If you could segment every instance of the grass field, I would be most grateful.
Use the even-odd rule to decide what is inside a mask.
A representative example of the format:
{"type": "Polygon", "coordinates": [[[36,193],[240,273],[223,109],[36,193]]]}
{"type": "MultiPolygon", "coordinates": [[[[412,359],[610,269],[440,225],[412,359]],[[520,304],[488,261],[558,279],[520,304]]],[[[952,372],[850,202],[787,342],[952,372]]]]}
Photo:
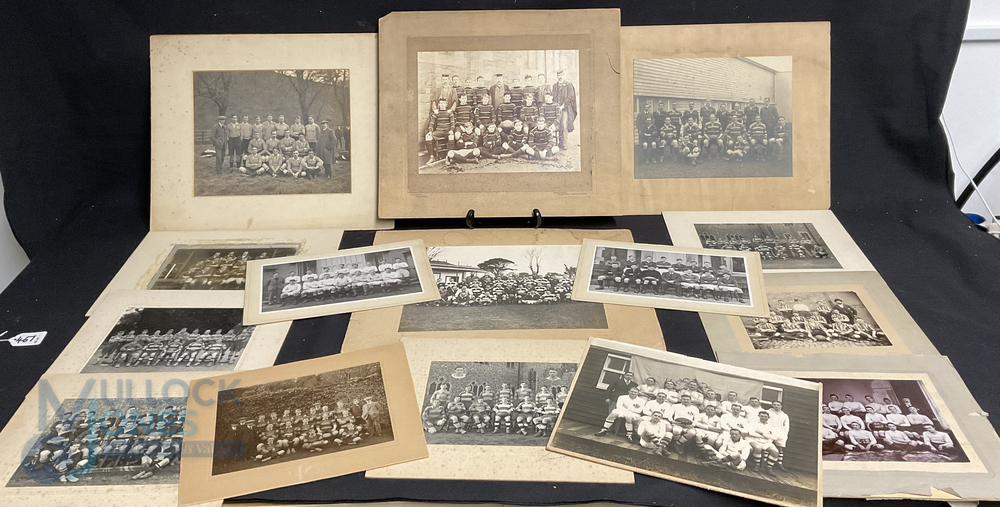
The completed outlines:
{"type": "Polygon", "coordinates": [[[548,440],[547,436],[534,437],[534,430],[530,431],[528,435],[514,433],[508,434],[502,429],[497,434],[489,432],[482,434],[472,430],[465,434],[457,434],[452,431],[447,433],[439,432],[432,434],[425,432],[425,438],[428,445],[471,445],[524,446],[545,446],[548,440]]]}
{"type": "Polygon", "coordinates": [[[636,179],[677,178],[705,178],[716,177],[721,178],[744,177],[792,177],[792,158],[791,147],[787,146],[782,160],[778,160],[775,156],[767,157],[764,162],[753,161],[751,155],[745,162],[735,162],[718,159],[707,160],[704,156],[699,158],[697,165],[693,166],[685,159],[675,162],[668,155],[662,165],[658,163],[650,164],[641,163],[643,155],[636,148],[634,168],[636,179]]]}
{"type": "Polygon", "coordinates": [[[351,193],[351,169],[349,161],[338,161],[332,165],[332,178],[320,177],[314,180],[300,179],[244,176],[237,173],[229,173],[229,157],[224,161],[222,174],[215,174],[215,157],[203,157],[199,154],[209,145],[196,145],[195,149],[194,176],[194,196],[237,195],[311,194],[330,193],[351,193]]]}
{"type": "Polygon", "coordinates": [[[450,331],[459,330],[502,330],[525,329],[607,329],[608,325],[603,305],[596,303],[570,301],[547,305],[522,305],[476,306],[472,307],[409,305],[403,306],[398,332],[450,331]]]}
{"type": "Polygon", "coordinates": [[[423,152],[420,156],[419,163],[419,174],[457,174],[529,172],[581,172],[581,151],[578,130],[568,134],[566,140],[567,149],[562,151],[555,158],[543,160],[529,160],[523,157],[503,159],[482,159],[477,163],[456,163],[449,167],[441,160],[427,164],[428,158],[423,152]]]}

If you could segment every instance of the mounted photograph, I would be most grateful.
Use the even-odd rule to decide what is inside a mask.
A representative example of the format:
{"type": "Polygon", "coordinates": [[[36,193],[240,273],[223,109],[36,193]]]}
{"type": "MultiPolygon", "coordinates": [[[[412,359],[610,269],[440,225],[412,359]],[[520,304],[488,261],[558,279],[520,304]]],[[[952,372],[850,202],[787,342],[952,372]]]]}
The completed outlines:
{"type": "Polygon", "coordinates": [[[106,297],[46,371],[46,375],[63,374],[88,374],[101,379],[108,375],[167,372],[184,377],[215,372],[254,369],[273,365],[291,323],[243,325],[243,295],[236,291],[116,291],[106,297]]]}
{"type": "Polygon", "coordinates": [[[259,260],[290,256],[298,253],[299,245],[175,245],[148,285],[147,290],[243,290],[246,277],[246,262],[250,260],[259,260]]]}
{"type": "Polygon", "coordinates": [[[544,448],[578,370],[578,362],[588,342],[580,340],[543,341],[512,338],[491,339],[433,338],[403,338],[409,361],[429,455],[427,459],[368,471],[365,478],[611,483],[632,484],[633,474],[550,452],[544,448]],[[529,467],[524,463],[541,463],[529,467]]]}
{"type": "Polygon", "coordinates": [[[425,243],[430,266],[440,297],[431,301],[352,313],[342,350],[354,350],[395,342],[405,337],[424,337],[477,339],[482,338],[513,338],[547,340],[585,340],[595,336],[618,339],[656,348],[663,348],[662,334],[654,309],[577,301],[570,297],[577,272],[582,239],[588,238],[622,241],[632,240],[629,230],[517,229],[468,229],[464,230],[418,230],[378,231],[374,245],[419,239],[425,243]]]}
{"type": "Polygon", "coordinates": [[[634,164],[636,178],[787,177],[792,175],[792,56],[755,56],[746,57],[635,59],[633,72],[634,164]]]}
{"type": "Polygon", "coordinates": [[[351,193],[350,120],[350,71],[346,69],[295,69],[291,70],[199,71],[193,72],[194,118],[194,196],[351,193]]]}
{"type": "Polygon", "coordinates": [[[586,269],[576,281],[572,296],[574,300],[627,304],[642,306],[755,316],[767,316],[759,254],[752,252],[727,251],[700,249],[684,249],[660,245],[585,241],[581,254],[581,264],[586,269]]]}
{"type": "Polygon", "coordinates": [[[404,347],[396,344],[249,371],[232,373],[199,381],[201,398],[188,400],[189,426],[188,441],[200,442],[199,446],[185,447],[179,487],[179,505],[188,506],[357,472],[428,457],[427,448],[422,434],[420,416],[404,347]]]}
{"type": "Polygon", "coordinates": [[[862,347],[887,347],[893,344],[855,291],[780,292],[771,288],[767,294],[769,317],[739,317],[754,348],[758,350],[779,349],[862,347]]]}
{"type": "Polygon", "coordinates": [[[445,51],[417,53],[417,75],[422,84],[416,105],[420,126],[421,150],[419,156],[419,174],[574,172],[581,171],[577,87],[579,83],[579,50],[527,50],[523,51],[445,51]]]}
{"type": "Polygon", "coordinates": [[[257,260],[249,262],[250,282],[245,293],[246,309],[244,323],[265,323],[312,316],[329,315],[367,309],[433,300],[440,297],[436,286],[432,281],[432,275],[424,245],[420,241],[339,251],[330,255],[296,256],[273,260],[257,260]]]}
{"type": "Polygon", "coordinates": [[[592,338],[546,449],[594,462],[777,505],[794,506],[822,506],[822,471],[820,465],[820,386],[814,383],[605,340],[592,338]]]}

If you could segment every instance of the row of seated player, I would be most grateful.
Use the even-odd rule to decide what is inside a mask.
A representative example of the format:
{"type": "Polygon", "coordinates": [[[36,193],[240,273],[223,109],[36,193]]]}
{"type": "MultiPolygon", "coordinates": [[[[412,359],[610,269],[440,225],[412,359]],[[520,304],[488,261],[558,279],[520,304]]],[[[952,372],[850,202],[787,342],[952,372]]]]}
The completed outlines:
{"type": "Polygon", "coordinates": [[[239,174],[252,177],[261,177],[270,176],[274,178],[284,177],[296,179],[315,179],[325,174],[324,162],[312,149],[308,149],[304,152],[295,149],[287,156],[279,151],[259,152],[255,146],[250,146],[250,152],[243,158],[242,163],[237,170],[239,174]]]}
{"type": "Polygon", "coordinates": [[[430,395],[429,404],[422,412],[426,432],[433,433],[450,430],[463,434],[470,430],[480,433],[519,433],[526,436],[532,430],[534,436],[541,436],[548,433],[568,395],[568,385],[540,386],[537,393],[522,382],[516,390],[504,382],[496,393],[487,384],[477,397],[469,385],[460,393],[452,395],[449,383],[443,383],[430,395]]]}
{"type": "Polygon", "coordinates": [[[445,163],[450,166],[455,163],[477,163],[482,159],[491,159],[504,160],[512,158],[523,158],[533,160],[541,160],[553,158],[561,151],[556,134],[555,125],[548,126],[543,118],[539,118],[533,126],[516,119],[508,132],[500,129],[492,123],[485,126],[481,134],[477,134],[472,122],[461,124],[457,132],[446,134],[442,132],[428,134],[428,141],[433,144],[435,154],[439,159],[444,154],[445,163]]]}
{"type": "Polygon", "coordinates": [[[878,404],[863,405],[864,409],[858,410],[857,406],[862,404],[851,399],[843,403],[835,413],[828,403],[823,405],[822,425],[843,437],[852,430],[855,423],[862,429],[873,432],[879,439],[884,437],[889,425],[893,425],[893,429],[905,433],[912,439],[919,438],[925,426],[937,427],[935,422],[927,416],[920,413],[918,407],[912,406],[907,407],[908,413],[904,415],[899,406],[892,404],[884,405],[885,412],[876,411],[878,404]]]}
{"type": "Polygon", "coordinates": [[[252,327],[244,327],[238,333],[234,328],[223,334],[222,329],[201,332],[197,329],[189,333],[186,327],[175,333],[173,329],[169,329],[164,333],[157,329],[151,336],[146,329],[137,336],[133,330],[126,335],[122,330],[110,337],[102,347],[93,365],[107,365],[115,367],[156,366],[163,364],[171,367],[183,365],[188,366],[197,366],[223,364],[235,364],[240,356],[240,352],[252,335],[252,327]]]}
{"type": "Polygon", "coordinates": [[[811,258],[820,259],[827,258],[831,255],[824,246],[815,243],[811,240],[807,239],[783,238],[779,239],[769,235],[763,237],[756,235],[748,240],[740,234],[735,237],[718,240],[713,236],[703,236],[703,243],[706,248],[745,251],[755,251],[761,254],[762,259],[769,260],[807,259],[811,258]]]}
{"type": "Polygon", "coordinates": [[[700,160],[722,159],[733,162],[749,160],[764,162],[769,156],[774,155],[779,160],[783,160],[785,145],[791,140],[782,118],[772,134],[768,133],[766,126],[758,120],[747,127],[736,121],[732,122],[724,132],[720,123],[713,118],[703,128],[691,120],[681,128],[669,123],[658,129],[654,126],[652,118],[647,118],[647,124],[639,128],[637,144],[637,160],[646,164],[687,161],[694,165],[700,160]]]}
{"type": "Polygon", "coordinates": [[[607,436],[617,420],[621,419],[626,429],[625,439],[632,444],[648,450],[653,454],[666,457],[673,453],[693,456],[708,464],[721,464],[739,470],[749,469],[774,476],[774,467],[784,470],[783,459],[791,422],[780,401],[772,401],[770,409],[764,409],[757,398],[751,398],[746,406],[735,401],[737,394],[731,391],[726,401],[702,399],[700,405],[694,403],[695,388],[678,392],[668,389],[658,389],[653,399],[640,395],[640,387],[632,387],[627,394],[621,395],[596,436],[607,436]],[[679,402],[671,402],[678,396],[679,402]]]}
{"type": "Polygon", "coordinates": [[[829,341],[835,339],[840,339],[859,342],[872,342],[888,345],[889,341],[885,333],[880,330],[876,329],[862,318],[856,318],[853,325],[841,314],[835,310],[831,316],[833,320],[832,324],[817,311],[807,317],[797,314],[788,319],[772,310],[770,318],[752,318],[752,325],[746,326],[750,337],[760,339],[829,341]]]}
{"type": "MultiPolygon", "coordinates": [[[[224,257],[217,251],[212,257],[201,260],[186,268],[180,276],[186,290],[234,289],[241,288],[245,280],[246,262],[252,260],[249,252],[244,252],[238,259],[233,251],[224,257]]],[[[256,259],[267,259],[268,253],[262,252],[256,259]]]]}
{"type": "Polygon", "coordinates": [[[150,478],[158,470],[176,464],[181,455],[180,441],[183,433],[186,410],[168,405],[160,411],[148,410],[142,416],[136,406],[128,407],[123,413],[111,409],[99,422],[94,410],[83,410],[73,418],[55,423],[43,440],[36,442],[37,450],[26,457],[22,464],[29,476],[35,477],[39,473],[51,473],[58,474],[60,482],[78,483],[80,477],[96,469],[120,469],[128,472],[139,471],[130,478],[135,480],[150,478]]]}
{"type": "Polygon", "coordinates": [[[686,266],[678,270],[671,266],[661,268],[654,265],[643,268],[634,263],[628,265],[618,262],[615,256],[610,261],[606,262],[597,278],[598,290],[612,289],[618,291],[664,295],[669,293],[679,298],[709,299],[729,301],[733,299],[743,303],[744,290],[737,285],[730,272],[724,271],[717,275],[717,271],[712,269],[702,269],[696,272],[694,268],[686,266]]]}
{"type": "Polygon", "coordinates": [[[276,271],[265,286],[268,302],[274,304],[279,298],[281,303],[286,304],[291,302],[309,300],[334,299],[372,294],[378,292],[386,293],[393,289],[405,287],[410,284],[410,266],[399,258],[393,263],[384,263],[378,267],[369,262],[364,268],[355,263],[351,269],[342,266],[333,272],[329,267],[324,267],[322,272],[318,274],[309,269],[301,276],[291,270],[282,283],[279,275],[276,271]]]}
{"type": "Polygon", "coordinates": [[[481,306],[523,304],[529,305],[540,304],[553,304],[570,300],[573,283],[573,277],[554,279],[542,277],[519,277],[494,279],[490,274],[479,278],[472,278],[459,282],[451,281],[437,283],[441,299],[423,304],[429,306],[481,306]]]}
{"type": "Polygon", "coordinates": [[[695,102],[689,100],[686,110],[677,110],[680,101],[672,101],[670,110],[664,110],[665,103],[660,100],[658,110],[652,112],[648,103],[644,105],[643,110],[636,115],[635,125],[637,129],[646,124],[647,118],[653,118],[656,129],[660,129],[666,124],[672,124],[679,128],[690,122],[702,126],[714,116],[721,123],[724,130],[734,121],[746,125],[759,116],[770,134],[783,116],[778,111],[775,105],[770,104],[770,99],[765,98],[765,102],[759,107],[752,98],[745,107],[739,102],[734,103],[731,107],[725,102],[720,102],[717,109],[713,107],[710,99],[706,100],[701,108],[697,108],[695,102]]]}
{"type": "Polygon", "coordinates": [[[285,409],[280,417],[276,411],[251,417],[240,417],[238,422],[233,421],[220,437],[222,442],[235,443],[239,447],[245,446],[245,452],[235,448],[225,456],[231,462],[248,460],[266,462],[281,456],[303,452],[321,452],[327,446],[357,445],[367,438],[382,435],[380,416],[382,412],[381,405],[370,397],[365,397],[363,406],[357,398],[349,408],[343,401],[337,401],[334,409],[315,401],[304,414],[302,408],[285,409]]]}

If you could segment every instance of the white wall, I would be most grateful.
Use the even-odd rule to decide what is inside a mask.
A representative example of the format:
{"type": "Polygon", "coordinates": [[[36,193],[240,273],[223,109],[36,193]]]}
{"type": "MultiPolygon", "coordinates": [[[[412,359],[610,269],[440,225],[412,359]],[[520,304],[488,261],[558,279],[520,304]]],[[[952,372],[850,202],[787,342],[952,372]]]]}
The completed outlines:
{"type": "MultiPolygon", "coordinates": [[[[954,192],[956,197],[967,187],[969,180],[959,167],[959,162],[973,177],[1000,146],[1000,85],[1000,6],[1000,2],[993,0],[973,0],[964,39],[952,78],[942,117],[946,121],[952,136],[951,156],[955,174],[954,192]]],[[[995,168],[979,187],[994,213],[1000,214],[1000,168],[995,168]]],[[[962,210],[989,217],[982,199],[973,195],[962,210]]]]}
{"type": "MultiPolygon", "coordinates": [[[[5,213],[0,213],[0,292],[6,287],[28,263],[28,259],[25,253],[14,237],[11,230],[5,213]]],[[[3,208],[3,184],[0,180],[0,212],[3,208]]]]}

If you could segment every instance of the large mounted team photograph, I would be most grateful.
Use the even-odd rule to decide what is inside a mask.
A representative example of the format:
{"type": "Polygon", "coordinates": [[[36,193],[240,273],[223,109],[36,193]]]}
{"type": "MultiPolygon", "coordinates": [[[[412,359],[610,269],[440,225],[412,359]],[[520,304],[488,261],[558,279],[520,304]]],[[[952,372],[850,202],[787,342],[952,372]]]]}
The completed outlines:
{"type": "Polygon", "coordinates": [[[546,449],[618,468],[783,506],[822,506],[822,481],[820,453],[820,388],[819,384],[606,340],[592,339],[546,449]]]}
{"type": "Polygon", "coordinates": [[[577,300],[752,316],[766,316],[767,312],[759,254],[752,252],[726,251],[690,248],[679,248],[661,245],[608,242],[586,240],[581,251],[580,266],[582,270],[575,283],[572,298],[577,300]]]}
{"type": "Polygon", "coordinates": [[[218,245],[175,245],[147,285],[147,290],[244,290],[247,261],[289,256],[297,254],[301,245],[222,244],[218,245]]]}
{"type": "Polygon", "coordinates": [[[381,246],[344,250],[328,255],[293,256],[274,260],[255,260],[248,264],[248,288],[245,292],[246,309],[243,322],[254,324],[333,314],[434,300],[440,297],[422,241],[414,241],[381,246]]]}
{"type": "Polygon", "coordinates": [[[792,175],[792,56],[755,56],[748,57],[636,59],[633,63],[634,170],[636,179],[667,178],[787,177],[792,175]]]}
{"type": "Polygon", "coordinates": [[[526,50],[522,51],[453,51],[419,52],[417,56],[417,71],[420,88],[417,103],[420,130],[419,174],[433,174],[533,172],[580,172],[581,164],[577,88],[579,81],[579,50],[526,50]]]}
{"type": "Polygon", "coordinates": [[[351,193],[351,164],[350,71],[346,69],[279,69],[244,71],[193,71],[194,119],[194,196],[351,193]]]}

